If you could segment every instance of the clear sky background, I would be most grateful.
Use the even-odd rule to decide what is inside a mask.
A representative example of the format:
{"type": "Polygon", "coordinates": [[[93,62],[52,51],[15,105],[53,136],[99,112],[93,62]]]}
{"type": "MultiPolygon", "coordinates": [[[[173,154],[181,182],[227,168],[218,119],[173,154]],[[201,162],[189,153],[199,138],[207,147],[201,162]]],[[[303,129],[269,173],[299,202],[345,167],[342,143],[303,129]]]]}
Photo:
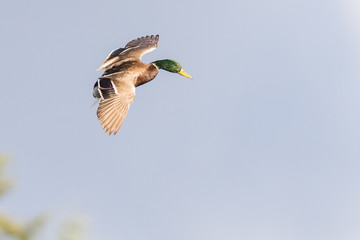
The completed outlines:
{"type": "Polygon", "coordinates": [[[246,239],[250,240],[359,239],[360,234],[360,4],[355,0],[307,0],[174,1],[47,1],[1,0],[0,5],[0,64],[1,68],[0,121],[0,152],[10,154],[13,160],[6,172],[17,180],[15,187],[1,202],[0,210],[14,217],[25,220],[45,211],[50,213],[50,222],[40,239],[53,239],[60,219],[69,214],[80,214],[89,219],[88,235],[97,240],[123,239],[152,240],[246,239]],[[113,48],[122,47],[132,39],[151,34],[160,34],[159,49],[144,56],[144,62],[168,58],[178,60],[193,79],[163,71],[151,82],[136,89],[136,98],[117,136],[109,136],[103,132],[97,119],[92,94],[93,84],[102,73],[95,71],[113,48]]]}

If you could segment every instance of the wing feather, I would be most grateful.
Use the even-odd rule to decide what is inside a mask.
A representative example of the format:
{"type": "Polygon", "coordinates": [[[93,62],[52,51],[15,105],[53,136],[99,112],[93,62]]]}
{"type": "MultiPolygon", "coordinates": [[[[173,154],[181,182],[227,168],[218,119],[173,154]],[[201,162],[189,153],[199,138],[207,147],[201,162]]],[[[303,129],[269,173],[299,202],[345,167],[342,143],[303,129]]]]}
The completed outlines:
{"type": "Polygon", "coordinates": [[[159,35],[151,35],[149,36],[138,38],[129,42],[124,48],[120,48],[113,50],[99,68],[98,70],[103,69],[109,69],[122,63],[126,61],[134,60],[136,61],[140,61],[143,55],[154,50],[158,47],[159,35]]]}
{"type": "Polygon", "coordinates": [[[113,91],[109,98],[101,100],[97,111],[97,115],[101,125],[103,126],[104,131],[109,133],[110,136],[113,133],[115,135],[121,126],[126,116],[129,109],[130,105],[133,101],[135,96],[135,87],[131,83],[123,82],[117,82],[113,81],[113,85],[117,93],[113,89],[113,91]]]}

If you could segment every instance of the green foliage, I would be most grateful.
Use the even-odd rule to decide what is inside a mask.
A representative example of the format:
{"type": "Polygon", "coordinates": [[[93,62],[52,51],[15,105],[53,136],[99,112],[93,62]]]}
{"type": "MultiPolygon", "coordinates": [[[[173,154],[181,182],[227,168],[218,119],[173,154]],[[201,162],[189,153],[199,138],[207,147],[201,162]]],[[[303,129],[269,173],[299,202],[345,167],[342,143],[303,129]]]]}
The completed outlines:
{"type": "Polygon", "coordinates": [[[1,235],[5,235],[6,236],[14,238],[12,239],[24,240],[28,240],[33,239],[33,238],[44,222],[44,218],[42,217],[38,217],[26,224],[15,221],[4,215],[0,215],[0,225],[1,235]]]}
{"type": "Polygon", "coordinates": [[[0,156],[0,198],[6,192],[10,189],[11,185],[10,181],[6,180],[5,179],[3,172],[3,170],[5,166],[8,162],[8,158],[7,158],[4,156],[0,156]]]}
{"type": "Polygon", "coordinates": [[[84,230],[86,223],[80,219],[77,219],[75,218],[70,221],[66,222],[63,227],[62,232],[59,237],[58,240],[83,240],[86,238],[82,235],[84,235],[84,230]]]}
{"type": "MultiPolygon", "coordinates": [[[[46,219],[44,215],[39,216],[29,221],[25,222],[21,222],[14,219],[0,212],[0,239],[7,238],[5,239],[18,240],[35,240],[37,234],[44,224],[46,219]]],[[[84,240],[83,234],[84,226],[83,222],[74,220],[66,223],[60,234],[60,236],[56,239],[61,240],[84,240]]],[[[6,165],[9,161],[9,158],[0,155],[0,198],[4,196],[5,193],[9,191],[12,185],[11,181],[7,180],[4,174],[4,169],[6,165]]]]}
{"type": "MultiPolygon", "coordinates": [[[[5,236],[10,237],[17,240],[31,240],[43,224],[45,220],[44,217],[40,216],[26,223],[22,223],[11,218],[5,215],[0,212],[0,237],[5,236]]],[[[0,198],[9,190],[11,186],[11,182],[5,178],[4,173],[4,168],[9,161],[7,157],[3,156],[0,156],[0,198]]]]}

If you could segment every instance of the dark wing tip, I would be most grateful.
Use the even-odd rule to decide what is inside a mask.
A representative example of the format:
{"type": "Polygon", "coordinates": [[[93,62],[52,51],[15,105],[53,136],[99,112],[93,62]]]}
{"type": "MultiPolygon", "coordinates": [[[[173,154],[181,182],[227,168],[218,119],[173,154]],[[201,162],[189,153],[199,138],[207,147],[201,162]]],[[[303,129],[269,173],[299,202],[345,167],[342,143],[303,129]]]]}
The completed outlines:
{"type": "Polygon", "coordinates": [[[159,34],[155,35],[149,35],[138,38],[131,41],[124,47],[127,48],[139,46],[141,45],[144,46],[152,45],[156,47],[158,46],[159,34]]]}
{"type": "Polygon", "coordinates": [[[155,37],[156,43],[156,48],[158,46],[159,36],[159,35],[158,33],[155,37]]]}

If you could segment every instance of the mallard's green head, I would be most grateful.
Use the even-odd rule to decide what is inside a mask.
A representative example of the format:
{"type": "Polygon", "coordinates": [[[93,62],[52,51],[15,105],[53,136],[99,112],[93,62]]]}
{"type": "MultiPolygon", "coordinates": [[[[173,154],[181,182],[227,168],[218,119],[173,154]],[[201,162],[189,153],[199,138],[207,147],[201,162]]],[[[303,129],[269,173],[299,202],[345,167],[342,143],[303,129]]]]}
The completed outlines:
{"type": "Polygon", "coordinates": [[[162,69],[170,72],[177,73],[183,76],[190,78],[193,78],[184,71],[179,63],[173,60],[167,59],[163,60],[159,60],[152,63],[159,69],[162,69]]]}

